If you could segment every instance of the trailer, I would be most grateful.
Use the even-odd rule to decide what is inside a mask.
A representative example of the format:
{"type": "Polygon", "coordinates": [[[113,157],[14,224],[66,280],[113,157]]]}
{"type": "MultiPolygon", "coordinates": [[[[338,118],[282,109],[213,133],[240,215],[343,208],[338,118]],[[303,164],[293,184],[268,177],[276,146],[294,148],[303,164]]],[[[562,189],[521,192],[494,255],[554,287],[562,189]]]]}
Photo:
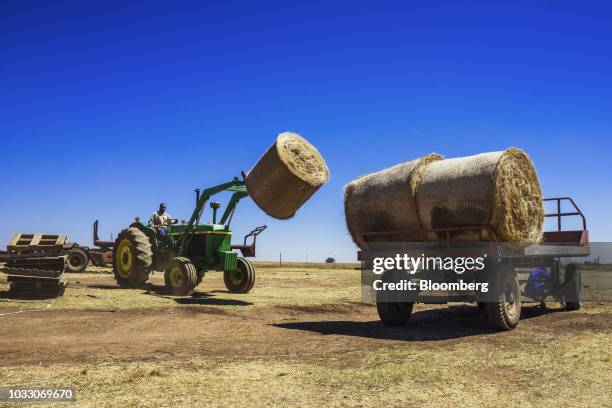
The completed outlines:
{"type": "MultiPolygon", "coordinates": [[[[439,241],[406,244],[393,248],[374,244],[357,253],[364,272],[371,271],[373,259],[381,257],[392,257],[399,252],[416,257],[426,254],[432,257],[451,258],[480,256],[487,260],[484,271],[453,276],[449,278],[484,282],[491,286],[491,293],[486,296],[470,291],[462,291],[443,294],[417,290],[401,296],[383,291],[376,291],[376,303],[379,316],[384,323],[391,326],[406,324],[410,317],[414,303],[426,303],[443,304],[451,302],[472,302],[477,304],[485,320],[492,326],[501,330],[513,330],[519,322],[523,298],[545,305],[545,300],[551,298],[564,304],[566,310],[576,310],[580,308],[581,276],[576,264],[566,260],[574,258],[586,257],[590,255],[588,230],[585,216],[571,197],[557,197],[543,200],[556,204],[556,211],[544,215],[557,219],[556,231],[544,232],[542,243],[521,245],[501,242],[473,243],[452,241],[453,233],[468,230],[478,231],[485,230],[494,237],[492,227],[485,225],[432,229],[439,237],[439,241]],[[582,230],[563,230],[561,221],[567,217],[581,217],[582,230]],[[540,290],[536,293],[529,290],[529,279],[533,280],[535,270],[543,271],[540,290]],[[574,209],[568,212],[561,211],[562,203],[568,204],[574,209]]],[[[408,277],[404,271],[394,270],[383,273],[382,281],[392,283],[408,280],[418,281],[434,275],[448,277],[453,274],[441,274],[439,270],[422,270],[408,277]]],[[[366,242],[369,235],[383,234],[381,231],[362,234],[366,242]]],[[[404,231],[397,231],[398,235],[404,231]]]]}

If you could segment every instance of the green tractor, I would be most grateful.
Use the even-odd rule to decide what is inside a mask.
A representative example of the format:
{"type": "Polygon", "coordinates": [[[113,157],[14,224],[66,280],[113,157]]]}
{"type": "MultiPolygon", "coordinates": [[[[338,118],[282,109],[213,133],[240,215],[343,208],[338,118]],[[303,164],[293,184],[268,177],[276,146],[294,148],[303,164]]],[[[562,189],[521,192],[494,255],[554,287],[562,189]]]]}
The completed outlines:
{"type": "Polygon", "coordinates": [[[140,288],[146,283],[152,270],[164,271],[165,285],[169,294],[176,295],[189,295],[202,280],[208,270],[224,271],[224,283],[229,291],[235,293],[248,293],[255,283],[255,269],[252,263],[245,258],[255,256],[256,237],[265,229],[265,225],[256,228],[244,237],[244,245],[232,245],[230,224],[238,202],[248,194],[244,181],[234,177],[232,181],[206,189],[200,195],[200,190],[196,188],[196,206],[188,223],[178,224],[175,219],[167,228],[167,234],[160,234],[154,227],[141,223],[138,219],[119,234],[115,242],[113,253],[113,268],[116,281],[121,287],[132,288],[140,288]],[[213,201],[210,205],[213,211],[212,224],[200,224],[200,219],[207,202],[213,195],[227,190],[233,193],[218,223],[216,214],[221,205],[213,201]],[[241,258],[234,250],[240,250],[243,256],[241,258]],[[248,238],[252,239],[251,245],[247,245],[248,238]]]}

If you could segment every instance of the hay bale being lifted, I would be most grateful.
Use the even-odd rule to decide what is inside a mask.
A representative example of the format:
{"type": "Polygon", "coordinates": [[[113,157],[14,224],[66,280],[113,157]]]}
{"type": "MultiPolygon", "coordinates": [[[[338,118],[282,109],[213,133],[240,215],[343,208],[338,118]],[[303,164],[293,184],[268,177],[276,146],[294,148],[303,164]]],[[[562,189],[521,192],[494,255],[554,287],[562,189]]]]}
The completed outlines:
{"type": "Polygon", "coordinates": [[[346,186],[344,195],[345,215],[346,222],[350,235],[357,246],[364,248],[366,242],[417,242],[426,239],[426,235],[421,226],[417,213],[415,195],[424,172],[429,164],[442,159],[440,155],[434,153],[415,160],[400,164],[384,170],[361,177],[351,182],[346,186]],[[368,234],[364,239],[363,233],[377,232],[373,235],[368,234]]]}
{"type": "MultiPolygon", "coordinates": [[[[485,228],[479,231],[452,232],[452,240],[496,240],[508,242],[536,242],[541,239],[544,214],[541,191],[535,170],[530,160],[524,152],[516,148],[511,148],[504,151],[487,153],[435,162],[428,166],[422,179],[416,195],[419,220],[425,229],[477,226],[490,226],[495,236],[490,236],[485,228]]],[[[441,234],[429,233],[429,239],[438,239],[441,234]]]]}
{"type": "Polygon", "coordinates": [[[250,196],[257,205],[270,216],[279,219],[286,219],[292,217],[295,213],[329,178],[329,171],[324,160],[316,148],[299,135],[289,132],[284,132],[278,136],[275,142],[258,161],[249,172],[246,179],[246,186],[250,196]]]}

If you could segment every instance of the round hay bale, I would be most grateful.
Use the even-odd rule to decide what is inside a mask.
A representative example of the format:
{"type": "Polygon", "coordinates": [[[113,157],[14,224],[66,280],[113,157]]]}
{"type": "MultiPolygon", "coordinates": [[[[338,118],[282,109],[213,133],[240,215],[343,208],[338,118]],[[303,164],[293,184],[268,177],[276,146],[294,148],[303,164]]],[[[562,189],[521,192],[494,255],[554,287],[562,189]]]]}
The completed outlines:
{"type": "Polygon", "coordinates": [[[314,146],[297,134],[290,132],[284,132],[279,135],[275,142],[258,161],[249,172],[246,179],[246,186],[249,194],[255,203],[267,214],[278,219],[286,219],[292,217],[295,213],[329,178],[329,171],[323,158],[314,146]]]}
{"type": "Polygon", "coordinates": [[[426,167],[431,163],[443,159],[440,155],[434,153],[424,157],[394,166],[390,168],[355,179],[346,186],[344,194],[345,216],[347,228],[355,244],[361,248],[365,247],[367,242],[416,242],[424,240],[426,237],[417,215],[415,195],[426,167]],[[364,233],[377,233],[364,236],[364,233]]]}
{"type": "MultiPolygon", "coordinates": [[[[490,236],[488,229],[452,232],[451,239],[456,240],[485,241],[494,240],[519,243],[536,242],[541,239],[544,214],[541,191],[536,172],[528,156],[521,149],[511,148],[504,151],[479,154],[473,156],[449,159],[433,163],[428,167],[421,181],[416,197],[419,219],[426,230],[445,228],[477,226],[490,226],[495,236],[490,236]]],[[[429,232],[428,239],[438,239],[444,235],[429,232]]]]}

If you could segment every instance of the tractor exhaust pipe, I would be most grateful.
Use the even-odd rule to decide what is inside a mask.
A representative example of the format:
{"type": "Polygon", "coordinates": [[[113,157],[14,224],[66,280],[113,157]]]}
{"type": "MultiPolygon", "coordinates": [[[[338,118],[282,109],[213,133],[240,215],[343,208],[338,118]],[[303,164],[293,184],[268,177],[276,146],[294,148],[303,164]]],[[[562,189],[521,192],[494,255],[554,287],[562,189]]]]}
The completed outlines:
{"type": "Polygon", "coordinates": [[[210,205],[213,211],[213,224],[216,224],[217,218],[217,211],[220,207],[220,203],[216,202],[211,202],[210,205]]]}

